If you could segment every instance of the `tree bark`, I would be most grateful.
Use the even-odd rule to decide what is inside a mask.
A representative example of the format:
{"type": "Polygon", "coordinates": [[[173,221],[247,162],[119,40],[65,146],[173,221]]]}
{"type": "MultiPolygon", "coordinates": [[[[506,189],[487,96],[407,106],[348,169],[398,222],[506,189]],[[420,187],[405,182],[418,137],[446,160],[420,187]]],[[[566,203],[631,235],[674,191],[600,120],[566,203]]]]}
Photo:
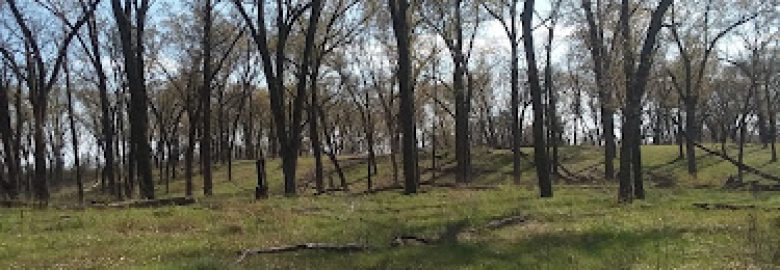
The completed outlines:
{"type": "Polygon", "coordinates": [[[626,94],[626,102],[624,112],[624,120],[620,162],[621,167],[619,191],[618,196],[620,202],[631,202],[636,192],[633,187],[642,186],[641,171],[641,148],[637,146],[641,143],[640,135],[641,119],[641,103],[650,73],[657,36],[661,29],[664,15],[674,0],[662,0],[652,13],[644,41],[641,48],[639,64],[635,67],[633,50],[631,46],[631,29],[629,28],[630,8],[629,0],[622,0],[620,15],[620,21],[621,37],[623,41],[624,69],[627,89],[626,94]]]}
{"type": "Polygon", "coordinates": [[[398,69],[397,78],[399,85],[400,106],[399,115],[403,136],[403,169],[405,185],[405,194],[412,194],[417,193],[419,183],[416,157],[417,145],[414,115],[414,84],[412,80],[411,52],[410,43],[410,26],[408,22],[408,15],[409,3],[405,0],[389,0],[389,4],[392,18],[392,22],[398,51],[398,69]]]}
{"type": "MultiPolygon", "coordinates": [[[[605,147],[605,176],[607,180],[613,180],[615,175],[614,168],[614,161],[616,150],[614,127],[614,111],[611,107],[611,96],[606,88],[607,84],[605,76],[605,69],[607,69],[608,59],[604,59],[607,53],[604,44],[604,38],[603,27],[601,23],[597,23],[594,13],[591,8],[593,3],[589,0],[583,0],[582,5],[585,12],[588,24],[589,42],[589,47],[594,64],[593,68],[594,70],[600,104],[601,122],[603,138],[605,147]]],[[[600,2],[597,2],[596,10],[600,13],[601,9],[600,2]]]]}
{"type": "MultiPolygon", "coordinates": [[[[6,166],[8,173],[8,177],[6,181],[0,183],[9,200],[16,200],[18,197],[19,171],[17,165],[20,164],[19,160],[18,147],[14,144],[13,131],[11,127],[9,104],[8,94],[10,90],[10,88],[5,78],[0,78],[0,136],[2,139],[3,150],[5,161],[4,165],[6,166]]],[[[21,111],[17,111],[17,115],[21,114],[21,111]]]]}
{"type": "Polygon", "coordinates": [[[67,105],[72,141],[73,150],[74,166],[77,188],[78,200],[79,204],[83,204],[84,200],[84,189],[81,176],[81,169],[79,151],[79,146],[78,133],[76,129],[74,108],[73,107],[72,87],[70,73],[68,66],[69,66],[66,59],[63,68],[66,79],[67,105]]]}
{"type": "Polygon", "coordinates": [[[324,193],[323,169],[322,158],[321,140],[320,140],[317,122],[317,106],[319,106],[318,90],[317,87],[319,71],[319,56],[317,58],[312,66],[312,70],[310,82],[310,98],[311,98],[308,110],[309,132],[309,136],[311,143],[312,150],[315,162],[315,185],[318,193],[324,193]]]}
{"type": "Polygon", "coordinates": [[[147,199],[154,199],[154,184],[151,173],[151,164],[150,160],[151,150],[149,145],[148,130],[148,99],[146,90],[144,73],[143,36],[146,13],[149,7],[148,0],[140,0],[135,9],[135,26],[130,21],[130,6],[123,7],[119,0],[112,0],[112,7],[115,19],[119,30],[126,76],[130,92],[130,119],[131,155],[135,157],[130,160],[134,162],[139,178],[139,189],[141,197],[147,199]]]}
{"type": "Polygon", "coordinates": [[[212,146],[211,120],[211,85],[213,80],[211,60],[211,39],[212,9],[211,0],[205,0],[203,8],[203,14],[204,18],[202,46],[203,54],[203,84],[200,95],[202,118],[202,131],[200,141],[200,150],[203,184],[203,191],[205,196],[210,196],[213,194],[212,165],[211,144],[212,146]]]}
{"type": "Polygon", "coordinates": [[[523,40],[526,57],[528,78],[530,86],[532,99],[534,119],[533,126],[534,148],[534,158],[541,198],[552,197],[553,193],[547,154],[544,127],[544,111],[542,103],[542,90],[539,79],[539,73],[536,61],[532,31],[532,23],[535,0],[526,0],[524,4],[524,9],[521,16],[522,20],[523,40]]]}

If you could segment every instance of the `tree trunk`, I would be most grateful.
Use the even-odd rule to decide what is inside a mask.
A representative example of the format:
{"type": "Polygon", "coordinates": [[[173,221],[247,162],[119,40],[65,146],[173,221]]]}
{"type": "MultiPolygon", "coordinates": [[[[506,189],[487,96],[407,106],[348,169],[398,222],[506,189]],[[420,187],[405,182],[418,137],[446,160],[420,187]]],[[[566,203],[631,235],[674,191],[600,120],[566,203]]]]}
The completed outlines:
{"type": "Polygon", "coordinates": [[[71,132],[73,151],[74,165],[77,188],[79,204],[83,204],[84,200],[84,189],[81,176],[81,169],[79,157],[79,145],[78,134],[76,129],[75,120],[75,115],[73,107],[72,87],[71,83],[70,74],[68,67],[69,66],[66,59],[63,67],[66,78],[67,105],[69,117],[69,121],[71,132]]]}
{"type": "Polygon", "coordinates": [[[394,32],[398,50],[398,71],[397,78],[399,85],[400,106],[399,117],[403,134],[403,166],[405,185],[405,193],[410,194],[417,193],[419,183],[416,157],[417,145],[414,115],[414,85],[412,79],[411,50],[410,45],[410,28],[408,22],[408,15],[409,3],[405,0],[389,0],[394,32]]]}
{"type": "Polygon", "coordinates": [[[541,197],[552,197],[553,194],[547,155],[544,128],[544,114],[542,102],[542,90],[539,80],[539,74],[535,56],[534,44],[532,32],[532,24],[534,5],[535,0],[527,0],[524,4],[524,10],[522,16],[522,21],[523,39],[526,57],[528,78],[530,86],[532,99],[534,119],[533,127],[534,145],[534,157],[541,197]]]}
{"type": "Polygon", "coordinates": [[[635,193],[640,191],[634,191],[632,185],[642,187],[641,170],[641,150],[639,146],[641,142],[641,103],[650,73],[657,36],[661,29],[664,15],[674,0],[662,0],[652,13],[646,36],[641,48],[639,65],[635,68],[633,48],[631,48],[630,11],[629,0],[623,0],[621,4],[620,17],[620,30],[623,41],[624,70],[626,83],[626,102],[624,112],[623,140],[620,159],[621,171],[618,197],[620,202],[631,202],[635,193]]]}
{"type": "Polygon", "coordinates": [[[141,197],[148,199],[154,199],[154,183],[152,179],[150,157],[151,151],[147,134],[148,130],[148,100],[145,83],[144,70],[144,59],[143,34],[145,26],[145,14],[149,7],[148,0],[141,0],[140,6],[135,9],[135,25],[133,26],[128,15],[129,7],[123,7],[119,0],[112,0],[113,13],[120,33],[120,37],[124,59],[125,73],[130,91],[130,113],[131,145],[132,155],[136,159],[130,158],[135,164],[139,177],[139,189],[141,197]]]}
{"type": "MultiPolygon", "coordinates": [[[[348,189],[346,179],[335,152],[335,147],[333,142],[333,138],[330,132],[330,129],[327,124],[325,114],[321,106],[317,106],[318,113],[323,130],[325,138],[326,143],[329,151],[325,151],[327,155],[333,164],[339,178],[341,187],[345,190],[348,189]]],[[[330,183],[330,187],[333,189],[334,185],[331,177],[330,183]]]]}
{"type": "Polygon", "coordinates": [[[203,53],[203,84],[200,95],[202,118],[202,130],[200,144],[200,149],[203,184],[203,191],[205,196],[211,196],[213,193],[212,170],[211,171],[212,163],[211,146],[212,142],[211,123],[211,85],[213,80],[211,60],[211,39],[212,9],[211,0],[205,0],[203,8],[203,14],[204,18],[202,47],[203,53]]]}
{"type": "Polygon", "coordinates": [[[313,154],[315,162],[315,185],[318,193],[324,193],[323,171],[321,142],[317,125],[317,108],[319,105],[318,93],[317,88],[320,59],[318,56],[317,58],[312,66],[312,70],[310,82],[310,98],[311,98],[308,110],[309,130],[309,135],[313,154]]]}
{"type": "MultiPolygon", "coordinates": [[[[600,104],[601,123],[603,138],[605,149],[604,161],[605,165],[605,178],[608,180],[613,180],[615,175],[614,168],[614,160],[616,153],[616,148],[614,128],[614,111],[611,107],[611,96],[607,89],[605,74],[607,68],[608,58],[604,60],[603,56],[607,54],[604,43],[603,30],[601,22],[597,24],[595,16],[591,8],[592,4],[590,0],[583,0],[582,5],[585,12],[589,28],[589,47],[594,64],[594,70],[600,104]]],[[[599,0],[596,6],[596,10],[600,13],[601,8],[599,0]]]]}
{"type": "Polygon", "coordinates": [[[94,14],[87,22],[87,26],[93,59],[92,63],[96,73],[98,81],[98,87],[100,102],[100,106],[102,115],[101,120],[104,151],[104,168],[102,177],[107,183],[109,192],[115,196],[120,200],[121,193],[117,186],[114,169],[115,165],[113,146],[114,144],[114,128],[112,124],[112,119],[110,109],[111,104],[108,98],[108,93],[107,78],[101,61],[102,57],[96,21],[94,14]]]}
{"type": "Polygon", "coordinates": [[[697,115],[697,101],[691,100],[685,100],[686,116],[686,130],[685,128],[686,136],[686,154],[687,168],[688,172],[692,177],[696,178],[697,174],[697,167],[695,147],[694,142],[698,137],[698,123],[696,113],[697,115]]]}
{"type": "MultiPolygon", "coordinates": [[[[0,78],[0,136],[2,139],[3,152],[8,173],[8,178],[5,183],[0,183],[5,192],[10,200],[16,200],[18,196],[19,171],[17,165],[20,164],[19,148],[14,144],[13,131],[11,127],[10,116],[8,93],[10,89],[4,78],[0,78]]],[[[16,114],[20,116],[21,112],[17,110],[16,114]]]]}
{"type": "Polygon", "coordinates": [[[552,25],[554,26],[548,28],[548,37],[546,49],[546,65],[544,73],[545,79],[545,87],[549,102],[547,108],[549,120],[548,121],[549,146],[551,149],[551,156],[552,160],[550,169],[552,181],[556,181],[558,173],[558,143],[559,132],[558,130],[557,107],[556,93],[554,91],[552,75],[552,44],[554,36],[554,31],[555,19],[552,19],[552,25]]]}
{"type": "Polygon", "coordinates": [[[41,202],[46,202],[49,198],[48,183],[47,178],[45,153],[46,149],[43,126],[44,126],[47,102],[46,98],[39,93],[35,93],[33,99],[36,100],[33,107],[34,121],[34,132],[33,136],[34,144],[34,155],[35,171],[34,175],[33,188],[35,199],[41,202]]]}
{"type": "Polygon", "coordinates": [[[513,179],[515,184],[519,185],[521,182],[522,174],[521,159],[522,155],[521,151],[522,141],[522,127],[520,124],[519,107],[520,103],[519,82],[518,44],[515,29],[516,25],[515,20],[516,0],[511,11],[511,28],[512,35],[510,35],[511,49],[511,103],[512,121],[511,125],[513,161],[513,179]]]}

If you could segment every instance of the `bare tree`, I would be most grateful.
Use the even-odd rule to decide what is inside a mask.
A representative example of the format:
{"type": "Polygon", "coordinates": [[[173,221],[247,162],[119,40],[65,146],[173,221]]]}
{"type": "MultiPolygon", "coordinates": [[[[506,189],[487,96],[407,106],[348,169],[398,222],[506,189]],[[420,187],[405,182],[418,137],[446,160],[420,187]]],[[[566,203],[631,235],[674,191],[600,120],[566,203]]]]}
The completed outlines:
{"type": "MultiPolygon", "coordinates": [[[[608,181],[614,178],[614,160],[616,153],[616,147],[614,129],[614,110],[612,106],[612,92],[607,81],[607,73],[612,63],[610,53],[613,42],[608,42],[605,37],[605,19],[603,14],[603,10],[610,10],[612,1],[606,7],[602,7],[602,1],[597,1],[595,7],[596,13],[593,12],[593,3],[589,0],[582,0],[582,6],[585,13],[588,26],[588,47],[591,53],[591,57],[593,61],[593,67],[600,107],[602,133],[602,137],[604,141],[605,149],[604,161],[605,165],[605,176],[608,181]]],[[[619,40],[613,37],[613,41],[619,40]]]]}
{"type": "MultiPolygon", "coordinates": [[[[8,3],[16,23],[20,29],[22,37],[26,46],[28,66],[26,74],[16,74],[21,78],[26,78],[27,86],[31,93],[30,97],[33,108],[34,127],[33,138],[35,145],[34,153],[35,173],[33,187],[36,200],[42,203],[48,202],[49,196],[48,182],[46,175],[46,140],[44,136],[44,129],[48,95],[56,82],[63,63],[68,46],[75,36],[81,26],[85,24],[90,14],[94,11],[98,1],[91,2],[87,11],[81,15],[65,34],[57,48],[53,61],[45,61],[39,38],[35,36],[19,8],[15,0],[9,0],[8,3]],[[47,71],[47,62],[49,66],[47,71]]],[[[4,56],[7,61],[15,61],[10,52],[4,50],[4,56]]]]}
{"type": "Polygon", "coordinates": [[[295,177],[299,147],[301,143],[302,113],[306,92],[306,81],[309,75],[309,68],[322,4],[322,0],[313,0],[307,3],[294,6],[289,2],[276,1],[276,21],[277,35],[275,45],[275,60],[272,61],[272,56],[267,36],[264,1],[256,1],[256,24],[250,17],[241,1],[234,0],[235,5],[251,31],[253,39],[260,53],[266,80],[270,94],[271,106],[277,139],[281,147],[282,160],[285,183],[285,193],[289,195],[296,195],[295,177]],[[311,7],[309,20],[306,28],[304,46],[297,76],[296,91],[291,110],[292,120],[288,125],[285,97],[284,74],[286,58],[285,48],[290,34],[298,19],[311,7]]]}
{"type": "Polygon", "coordinates": [[[149,8],[149,0],[136,0],[123,5],[120,0],[112,0],[112,9],[119,31],[124,63],[124,71],[129,88],[130,96],[130,109],[129,113],[130,125],[130,139],[131,151],[130,158],[135,164],[135,168],[131,168],[130,174],[137,173],[140,178],[138,182],[141,197],[147,199],[155,199],[154,186],[151,171],[151,151],[148,134],[148,99],[145,79],[144,58],[144,33],[146,21],[146,14],[149,8]]]}
{"type": "Polygon", "coordinates": [[[517,12],[519,0],[502,0],[494,4],[498,7],[491,6],[489,1],[482,2],[483,7],[492,17],[500,22],[510,43],[510,72],[511,100],[511,124],[513,163],[513,177],[516,184],[520,183],[522,174],[520,161],[522,154],[520,149],[522,142],[522,128],[520,124],[519,110],[520,102],[519,69],[519,49],[520,37],[517,22],[517,12]]]}
{"type": "Polygon", "coordinates": [[[674,11],[672,15],[673,22],[669,28],[678,50],[683,67],[683,78],[679,79],[675,76],[671,77],[682,99],[685,110],[686,156],[688,173],[695,178],[697,173],[696,153],[695,141],[700,140],[700,123],[697,114],[708,64],[711,59],[711,55],[715,50],[719,41],[734,29],[756,18],[760,11],[741,17],[726,27],[718,31],[714,36],[710,36],[713,25],[713,10],[713,0],[706,0],[702,21],[695,24],[702,26],[689,28],[685,37],[680,34],[680,24],[674,11]]]}
{"type": "Polygon", "coordinates": [[[642,184],[641,149],[640,129],[641,125],[641,101],[643,97],[652,66],[652,62],[658,34],[661,30],[664,16],[674,0],[661,0],[652,12],[644,40],[639,55],[640,60],[637,66],[635,62],[634,50],[631,45],[632,41],[630,22],[631,4],[629,0],[622,0],[620,10],[620,31],[622,42],[623,61],[626,91],[625,95],[624,120],[622,132],[622,137],[620,165],[619,202],[631,202],[634,197],[641,199],[644,198],[644,189],[642,184]]]}
{"type": "Polygon", "coordinates": [[[525,51],[527,66],[528,81],[530,86],[533,108],[534,119],[533,126],[534,148],[534,160],[538,179],[538,183],[541,197],[553,197],[552,183],[550,178],[550,174],[544,129],[544,111],[542,103],[542,88],[540,84],[539,76],[534,45],[534,40],[532,32],[532,21],[534,14],[535,0],[526,0],[521,18],[522,22],[523,40],[525,51]]]}
{"type": "Polygon", "coordinates": [[[414,116],[414,84],[412,80],[412,75],[410,39],[411,29],[409,22],[409,2],[405,0],[389,0],[389,6],[391,14],[394,33],[398,51],[398,62],[397,78],[399,86],[400,105],[399,116],[403,137],[403,167],[405,186],[405,193],[409,194],[416,193],[418,188],[419,182],[417,165],[417,143],[414,116]]]}

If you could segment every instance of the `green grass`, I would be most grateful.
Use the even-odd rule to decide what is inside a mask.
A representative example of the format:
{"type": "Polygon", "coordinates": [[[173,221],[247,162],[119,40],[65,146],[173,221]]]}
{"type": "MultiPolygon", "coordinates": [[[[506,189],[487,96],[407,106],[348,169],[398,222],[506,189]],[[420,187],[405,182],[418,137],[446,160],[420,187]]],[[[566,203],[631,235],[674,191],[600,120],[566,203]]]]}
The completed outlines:
{"type": "MultiPolygon", "coordinates": [[[[394,191],[364,195],[365,164],[343,160],[352,191],[316,196],[307,188],[296,198],[283,197],[278,160],[268,161],[272,197],[256,203],[252,198],[255,176],[253,162],[238,162],[234,168],[234,181],[227,181],[225,167],[218,166],[215,173],[215,197],[202,198],[193,206],[146,209],[74,209],[56,207],[70,203],[71,194],[57,194],[56,206],[44,210],[18,209],[0,209],[0,268],[130,269],[501,269],[775,269],[780,264],[780,209],[780,195],[770,192],[755,194],[711,188],[692,188],[703,184],[720,185],[730,174],[736,174],[734,167],[711,156],[702,155],[699,177],[693,180],[686,176],[684,161],[676,161],[677,151],[674,146],[649,146],[642,148],[645,170],[673,177],[677,182],[673,188],[657,188],[649,181],[648,199],[628,205],[617,204],[614,183],[597,182],[586,187],[556,183],[554,199],[539,199],[533,184],[535,175],[528,161],[524,160],[523,185],[511,185],[511,153],[507,151],[474,149],[475,184],[499,184],[499,190],[480,191],[424,187],[420,195],[406,196],[394,191]],[[364,243],[372,250],[345,254],[321,251],[305,251],[281,254],[252,256],[237,264],[238,250],[303,242],[364,243]],[[391,248],[388,243],[396,235],[411,235],[436,238],[454,231],[458,237],[434,245],[391,248]],[[757,209],[734,211],[705,211],[691,206],[694,201],[757,205],[757,209]],[[528,222],[495,230],[485,229],[484,225],[495,219],[518,214],[528,215],[528,222]]],[[[599,149],[586,147],[570,147],[562,150],[564,164],[570,171],[579,171],[599,163],[602,157],[599,149]]],[[[780,164],[768,164],[768,151],[751,145],[747,162],[775,175],[780,174],[780,164]]],[[[382,157],[379,164],[378,187],[392,184],[389,158],[382,157]]],[[[300,183],[310,179],[312,160],[305,158],[300,161],[300,183]]],[[[183,184],[178,180],[172,184],[170,195],[158,188],[161,197],[183,194],[183,184]]],[[[445,156],[443,172],[452,171],[453,156],[445,156]]],[[[453,182],[454,175],[444,174],[438,182],[453,182]]],[[[582,173],[598,174],[601,166],[582,173]]],[[[431,161],[422,159],[423,170],[431,161]]]]}

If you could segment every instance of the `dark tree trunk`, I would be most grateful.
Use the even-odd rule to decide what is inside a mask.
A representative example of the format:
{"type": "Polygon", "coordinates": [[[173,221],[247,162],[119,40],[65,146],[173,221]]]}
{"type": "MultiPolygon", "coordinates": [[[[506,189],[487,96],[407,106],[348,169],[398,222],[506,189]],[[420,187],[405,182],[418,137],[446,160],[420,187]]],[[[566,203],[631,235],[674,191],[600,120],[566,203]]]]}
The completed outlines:
{"type": "MultiPolygon", "coordinates": [[[[119,0],[112,0],[113,13],[120,33],[120,37],[124,59],[125,73],[130,91],[130,104],[131,154],[136,158],[131,158],[140,177],[139,182],[139,189],[141,197],[147,199],[154,199],[154,183],[152,179],[150,157],[151,151],[147,134],[148,130],[148,100],[144,75],[143,34],[145,27],[145,14],[149,7],[148,0],[140,0],[135,9],[135,26],[130,22],[130,7],[123,7],[119,0]]],[[[130,175],[134,174],[131,170],[130,175]]]]}
{"type": "MultiPolygon", "coordinates": [[[[589,29],[589,47],[594,64],[594,70],[600,105],[601,122],[603,138],[605,147],[604,164],[605,162],[605,176],[607,180],[613,180],[615,175],[614,168],[614,160],[616,153],[616,148],[614,128],[614,111],[611,107],[611,95],[608,91],[605,73],[608,68],[609,61],[603,57],[607,54],[604,43],[604,35],[602,22],[596,23],[596,17],[592,10],[592,2],[589,0],[583,0],[582,3],[588,23],[589,29]]],[[[597,2],[596,11],[601,12],[600,2],[597,2]]]]}
{"type": "Polygon", "coordinates": [[[519,79],[519,65],[518,44],[516,35],[516,15],[515,17],[517,1],[513,1],[512,9],[510,10],[511,16],[511,32],[510,36],[511,48],[511,101],[512,122],[511,125],[513,161],[513,177],[514,183],[519,185],[521,183],[522,175],[521,159],[522,157],[521,149],[522,145],[522,129],[519,111],[520,102],[519,79]]]}
{"type": "MultiPolygon", "coordinates": [[[[336,149],[331,132],[326,120],[326,116],[321,106],[316,106],[324,134],[325,140],[329,151],[325,151],[330,160],[333,164],[340,181],[341,188],[345,190],[349,187],[347,187],[346,178],[341,167],[336,154],[336,149]]],[[[334,185],[331,176],[330,178],[330,187],[334,189],[334,185]]]]}
{"type": "Polygon", "coordinates": [[[552,71],[552,44],[554,36],[554,32],[555,18],[552,19],[552,27],[548,27],[548,38],[546,48],[546,64],[544,73],[545,81],[545,91],[548,96],[548,104],[547,108],[548,116],[547,122],[548,122],[549,145],[551,157],[551,181],[556,181],[558,173],[558,151],[559,137],[557,113],[557,97],[553,86],[552,71]]]}
{"type": "Polygon", "coordinates": [[[368,92],[369,91],[365,91],[365,112],[366,116],[365,129],[367,140],[368,153],[367,168],[367,188],[370,192],[372,189],[372,176],[377,172],[376,165],[376,157],[374,149],[374,125],[372,121],[370,107],[371,109],[370,98],[368,92]]]}
{"type": "MultiPolygon", "coordinates": [[[[14,144],[13,131],[11,127],[9,104],[8,94],[10,89],[5,78],[0,78],[0,136],[2,140],[3,151],[5,160],[4,164],[7,168],[8,174],[8,179],[4,182],[0,182],[1,187],[4,191],[10,200],[16,200],[18,196],[19,171],[17,166],[21,162],[17,159],[20,158],[17,145],[14,144]]],[[[17,111],[17,115],[21,114],[21,111],[17,111]]],[[[2,170],[0,170],[0,175],[2,174],[2,170]]]]}
{"type": "Polygon", "coordinates": [[[686,154],[687,168],[688,172],[692,177],[696,178],[697,172],[697,167],[695,147],[694,142],[699,136],[699,123],[697,120],[697,101],[685,100],[686,116],[686,127],[685,131],[686,135],[686,142],[685,140],[686,148],[686,154]]]}
{"type": "Polygon", "coordinates": [[[198,117],[193,117],[194,113],[189,111],[193,109],[191,108],[188,109],[189,120],[187,148],[185,152],[185,196],[189,197],[193,195],[193,177],[194,149],[196,142],[196,132],[197,128],[196,124],[197,120],[194,120],[198,117]]]}
{"type": "Polygon", "coordinates": [[[203,186],[203,191],[205,196],[211,196],[213,193],[211,150],[212,139],[211,126],[211,96],[213,76],[212,77],[211,52],[211,39],[212,9],[211,0],[205,0],[203,8],[203,14],[204,18],[202,47],[203,53],[203,84],[200,95],[202,118],[202,131],[200,141],[200,154],[202,170],[203,186]]]}
{"type": "Polygon", "coordinates": [[[33,190],[36,200],[43,202],[48,201],[49,197],[48,185],[46,169],[46,162],[45,153],[46,149],[43,126],[45,125],[46,98],[37,92],[33,98],[35,100],[33,108],[34,124],[34,132],[33,136],[34,144],[34,158],[35,168],[33,186],[33,190]]]}
{"type": "Polygon", "coordinates": [[[533,126],[534,148],[534,158],[541,197],[552,197],[553,193],[547,154],[544,129],[544,114],[542,102],[542,90],[539,79],[539,73],[537,65],[532,32],[532,23],[535,0],[527,0],[524,4],[524,9],[521,17],[522,19],[523,40],[526,57],[528,78],[530,86],[532,99],[534,118],[533,126]]]}
{"type": "Polygon", "coordinates": [[[624,112],[623,141],[621,145],[619,201],[624,202],[631,202],[635,193],[639,192],[643,195],[643,190],[637,191],[633,187],[642,187],[641,168],[640,130],[641,126],[641,101],[645,91],[651,68],[654,48],[656,43],[656,38],[661,29],[664,15],[674,0],[662,0],[652,13],[644,41],[639,55],[640,59],[639,64],[635,67],[633,50],[631,46],[631,30],[629,26],[630,17],[629,13],[630,7],[629,0],[622,0],[620,15],[620,25],[624,59],[624,70],[626,82],[626,102],[624,112]]]}
{"type": "Polygon", "coordinates": [[[405,184],[405,193],[410,194],[417,193],[419,183],[417,163],[417,145],[414,115],[414,85],[412,79],[411,53],[410,42],[410,27],[408,21],[408,15],[409,3],[405,0],[389,0],[389,4],[393,23],[393,28],[398,49],[398,71],[397,78],[399,85],[400,107],[398,120],[401,125],[403,136],[403,168],[405,184]]]}
{"type": "Polygon", "coordinates": [[[454,1],[455,9],[455,25],[457,34],[454,43],[454,48],[450,48],[453,56],[454,67],[453,80],[453,85],[455,93],[455,135],[457,170],[456,181],[460,183],[471,182],[470,153],[470,136],[471,130],[469,126],[469,110],[470,96],[467,92],[465,80],[467,69],[465,56],[463,52],[463,37],[461,21],[461,1],[454,1]]]}
{"type": "MultiPolygon", "coordinates": [[[[776,116],[777,118],[777,113],[775,109],[777,105],[772,102],[774,98],[768,84],[764,85],[765,94],[765,98],[768,115],[768,120],[769,124],[768,131],[768,139],[771,149],[771,157],[770,162],[777,162],[778,160],[776,147],[777,135],[777,123],[776,116]]],[[[768,74],[765,76],[769,77],[770,75],[768,74]]]]}
{"type": "Polygon", "coordinates": [[[312,66],[312,70],[310,82],[310,92],[311,90],[310,98],[311,98],[308,110],[309,130],[309,135],[315,163],[315,184],[317,192],[320,193],[324,193],[323,171],[322,156],[321,141],[319,137],[319,133],[317,123],[317,108],[319,105],[318,91],[317,87],[320,61],[320,57],[317,57],[312,66]]]}
{"type": "Polygon", "coordinates": [[[112,118],[110,110],[111,105],[108,96],[107,77],[103,65],[101,61],[102,57],[96,20],[94,15],[87,21],[87,26],[90,43],[92,57],[91,61],[96,73],[100,102],[100,107],[102,115],[101,121],[103,149],[104,167],[102,177],[107,184],[109,192],[119,199],[122,195],[116,184],[114,168],[115,166],[113,146],[114,144],[114,128],[112,124],[112,118]]]}
{"type": "Polygon", "coordinates": [[[73,151],[74,165],[77,188],[78,198],[79,203],[83,205],[84,199],[84,189],[81,176],[81,169],[79,151],[79,146],[78,133],[76,129],[75,119],[75,115],[73,105],[72,88],[69,67],[66,59],[64,64],[63,69],[66,79],[67,105],[69,117],[69,121],[71,132],[73,151]]]}

